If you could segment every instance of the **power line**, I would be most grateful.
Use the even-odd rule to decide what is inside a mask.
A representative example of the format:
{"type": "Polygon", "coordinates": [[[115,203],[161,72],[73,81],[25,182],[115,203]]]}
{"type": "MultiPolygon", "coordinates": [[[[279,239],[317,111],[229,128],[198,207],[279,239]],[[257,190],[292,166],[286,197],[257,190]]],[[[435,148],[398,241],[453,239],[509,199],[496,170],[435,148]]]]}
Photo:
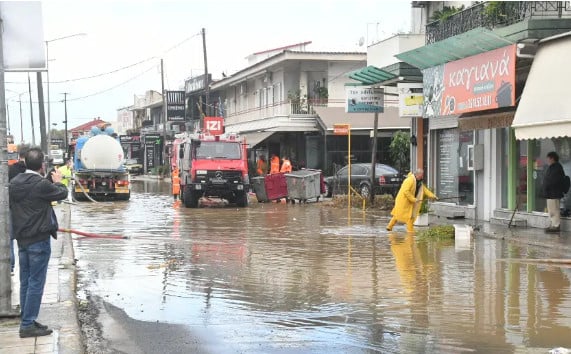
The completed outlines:
{"type": "MultiPolygon", "coordinates": [[[[131,68],[133,67],[158,58],[157,56],[153,56],[137,62],[115,69],[105,72],[77,78],[63,80],[57,81],[50,81],[50,84],[59,84],[72,82],[86,80],[100,77],[108,75],[131,68]]],[[[201,35],[201,33],[197,33],[188,37],[184,39],[178,43],[172,46],[163,52],[163,55],[168,53],[177,48],[188,41],[193,38],[201,35]]],[[[20,81],[6,81],[6,83],[17,84],[24,84],[28,82],[20,81]]]]}
{"type": "Polygon", "coordinates": [[[129,82],[134,80],[142,76],[148,72],[156,68],[155,64],[144,71],[135,76],[128,79],[116,85],[111,87],[91,94],[84,96],[71,99],[68,99],[68,103],[70,101],[75,101],[91,97],[105,93],[124,85],[129,82]]]}

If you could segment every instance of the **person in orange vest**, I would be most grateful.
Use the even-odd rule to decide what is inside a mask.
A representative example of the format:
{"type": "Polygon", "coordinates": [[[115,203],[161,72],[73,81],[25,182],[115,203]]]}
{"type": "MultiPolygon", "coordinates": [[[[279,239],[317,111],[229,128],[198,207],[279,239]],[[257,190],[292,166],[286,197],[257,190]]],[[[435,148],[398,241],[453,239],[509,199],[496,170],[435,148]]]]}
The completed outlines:
{"type": "Polygon", "coordinates": [[[258,176],[265,176],[267,173],[267,167],[268,167],[266,159],[264,155],[261,155],[258,160],[257,163],[257,172],[258,176]]]}
{"type": "Polygon", "coordinates": [[[180,184],[179,169],[177,168],[175,168],[172,173],[172,192],[174,199],[175,200],[176,200],[180,193],[180,184]]]}
{"type": "Polygon", "coordinates": [[[272,154],[270,170],[270,174],[276,174],[280,172],[280,161],[279,157],[274,154],[272,154]]]}
{"type": "Polygon", "coordinates": [[[288,173],[292,172],[292,166],[290,161],[287,157],[283,157],[282,161],[282,165],[280,171],[282,173],[288,173]]]}

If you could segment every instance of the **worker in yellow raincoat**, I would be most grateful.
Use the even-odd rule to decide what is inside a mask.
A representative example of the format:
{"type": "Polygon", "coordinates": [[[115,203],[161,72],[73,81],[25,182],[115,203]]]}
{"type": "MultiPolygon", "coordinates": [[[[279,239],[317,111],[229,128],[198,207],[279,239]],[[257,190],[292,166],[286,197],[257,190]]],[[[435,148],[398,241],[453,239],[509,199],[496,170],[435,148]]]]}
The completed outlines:
{"type": "Polygon", "coordinates": [[[422,183],[425,172],[421,169],[417,169],[414,174],[411,171],[404,181],[398,193],[395,201],[395,205],[391,213],[392,217],[386,229],[390,232],[397,221],[406,224],[408,232],[414,232],[413,224],[417,216],[422,202],[424,198],[435,200],[439,199],[422,183]]]}

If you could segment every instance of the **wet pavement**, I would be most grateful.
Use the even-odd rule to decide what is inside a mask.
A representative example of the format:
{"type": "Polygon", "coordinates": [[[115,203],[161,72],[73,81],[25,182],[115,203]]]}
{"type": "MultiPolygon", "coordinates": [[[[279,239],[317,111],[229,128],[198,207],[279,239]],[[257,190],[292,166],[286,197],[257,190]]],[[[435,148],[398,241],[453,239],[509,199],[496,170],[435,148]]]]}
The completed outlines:
{"type": "Polygon", "coordinates": [[[388,220],[385,216],[327,207],[322,202],[304,204],[252,203],[246,208],[214,206],[188,210],[168,195],[169,183],[135,181],[130,202],[82,203],[72,208],[71,227],[82,231],[129,236],[126,240],[87,238],[75,238],[74,245],[78,263],[79,295],[85,306],[97,307],[92,318],[98,322],[99,350],[129,352],[264,353],[329,352],[436,353],[545,352],[554,347],[571,347],[571,268],[548,265],[505,262],[505,258],[553,258],[559,255],[545,248],[493,239],[477,237],[468,248],[455,248],[453,242],[419,243],[401,227],[390,233],[383,231],[388,220]]]}

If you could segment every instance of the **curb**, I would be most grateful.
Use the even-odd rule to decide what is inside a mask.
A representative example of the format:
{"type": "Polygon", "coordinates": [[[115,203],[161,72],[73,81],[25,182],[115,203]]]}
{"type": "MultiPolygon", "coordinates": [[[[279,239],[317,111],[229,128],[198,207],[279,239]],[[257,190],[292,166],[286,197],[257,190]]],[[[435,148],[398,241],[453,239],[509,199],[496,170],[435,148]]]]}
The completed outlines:
{"type": "MultiPolygon", "coordinates": [[[[71,234],[67,233],[60,233],[58,237],[62,237],[63,245],[62,255],[59,262],[58,297],[58,304],[61,312],[67,315],[58,336],[58,347],[59,353],[84,353],[84,349],[78,315],[78,301],[76,296],[77,276],[77,268],[75,264],[75,256],[71,234]]],[[[71,208],[69,204],[65,204],[62,209],[62,219],[58,221],[66,227],[64,228],[69,228],[71,220],[71,208]]]]}

